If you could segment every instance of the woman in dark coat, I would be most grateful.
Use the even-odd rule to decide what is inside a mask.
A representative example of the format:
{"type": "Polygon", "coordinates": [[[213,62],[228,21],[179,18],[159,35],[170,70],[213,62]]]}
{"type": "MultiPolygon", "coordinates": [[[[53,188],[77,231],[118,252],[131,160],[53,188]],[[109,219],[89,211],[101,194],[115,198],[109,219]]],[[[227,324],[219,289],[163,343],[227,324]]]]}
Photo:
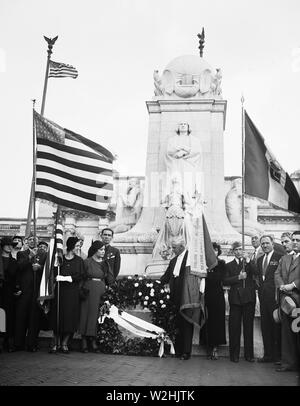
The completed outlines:
{"type": "Polygon", "coordinates": [[[54,335],[54,344],[49,352],[52,353],[56,353],[61,342],[61,351],[66,354],[69,352],[68,346],[68,342],[73,333],[77,331],[79,319],[80,311],[79,284],[84,277],[85,274],[83,261],[79,256],[75,255],[75,251],[78,247],[79,241],[77,237],[69,237],[66,244],[67,246],[67,253],[64,255],[62,265],[60,266],[59,273],[56,277],[55,297],[52,304],[50,320],[54,335]],[[57,321],[57,295],[59,289],[59,324],[57,321]]]}
{"type": "Polygon", "coordinates": [[[19,289],[16,285],[16,279],[18,267],[18,264],[15,258],[13,258],[11,254],[12,248],[15,245],[10,237],[3,237],[0,244],[0,265],[3,269],[3,280],[1,284],[2,286],[0,295],[1,299],[0,302],[0,306],[5,310],[6,331],[4,337],[3,347],[9,352],[11,352],[15,350],[14,343],[15,319],[15,306],[16,296],[20,294],[19,289]]]}
{"type": "MultiPolygon", "coordinates": [[[[208,358],[214,360],[218,359],[218,345],[226,344],[225,321],[225,301],[222,281],[225,276],[225,261],[218,258],[218,264],[207,273],[205,288],[205,303],[207,314],[207,320],[201,331],[201,336],[202,342],[206,344],[207,348],[208,358]]],[[[221,250],[220,245],[214,242],[213,245],[217,257],[221,256],[221,250]]]]}
{"type": "Polygon", "coordinates": [[[93,242],[88,253],[88,257],[84,262],[86,275],[86,279],[83,286],[88,290],[87,298],[81,301],[80,321],[79,326],[79,331],[82,337],[82,352],[88,352],[87,340],[91,340],[91,351],[95,352],[99,352],[96,342],[100,300],[106,289],[106,285],[111,285],[114,281],[114,276],[107,262],[103,258],[105,254],[105,246],[103,242],[96,240],[98,241],[93,242]]]}

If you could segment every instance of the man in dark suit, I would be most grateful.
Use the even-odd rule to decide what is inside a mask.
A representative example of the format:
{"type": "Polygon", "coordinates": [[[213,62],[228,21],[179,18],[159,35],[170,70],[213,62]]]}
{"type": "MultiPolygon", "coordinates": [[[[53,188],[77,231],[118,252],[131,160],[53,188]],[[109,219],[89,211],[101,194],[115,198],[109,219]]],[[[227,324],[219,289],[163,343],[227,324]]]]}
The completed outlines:
{"type": "Polygon", "coordinates": [[[116,280],[120,270],[121,260],[120,252],[117,248],[110,245],[111,242],[114,234],[113,230],[109,228],[104,228],[101,233],[101,238],[105,246],[105,253],[104,260],[105,258],[108,262],[114,275],[115,280],[116,280]]]}
{"type": "Polygon", "coordinates": [[[260,304],[261,327],[264,350],[264,356],[256,361],[261,362],[275,362],[277,365],[280,361],[281,355],[281,333],[280,324],[275,323],[273,316],[273,311],[277,308],[276,299],[276,291],[274,278],[274,274],[277,268],[282,255],[274,251],[274,240],[272,235],[264,235],[260,238],[260,242],[264,255],[257,260],[258,280],[258,292],[260,304]]]}
{"type": "Polygon", "coordinates": [[[232,244],[232,250],[235,257],[232,261],[226,264],[226,274],[223,284],[231,287],[228,296],[230,308],[229,319],[229,340],[230,360],[233,362],[239,362],[240,348],[241,324],[243,321],[244,351],[245,361],[254,362],[253,331],[256,298],[255,287],[253,276],[256,272],[255,266],[248,256],[244,253],[241,243],[237,241],[232,244]]]}
{"type": "Polygon", "coordinates": [[[185,246],[184,240],[180,238],[176,238],[171,244],[175,257],[170,261],[169,265],[164,274],[160,279],[162,284],[169,284],[170,294],[170,300],[175,306],[177,314],[176,317],[176,326],[178,330],[175,340],[175,353],[177,357],[183,360],[187,360],[190,358],[192,349],[193,329],[193,323],[187,321],[180,311],[180,307],[182,302],[183,287],[185,278],[188,271],[186,267],[187,263],[188,252],[185,246]]]}
{"type": "Polygon", "coordinates": [[[252,261],[256,264],[259,257],[261,257],[263,254],[262,247],[261,249],[260,242],[260,236],[259,234],[255,234],[255,235],[251,237],[251,243],[254,249],[253,253],[251,255],[251,261],[252,261]]]}
{"type": "MultiPolygon", "coordinates": [[[[292,236],[294,254],[292,255],[287,254],[282,257],[275,273],[275,284],[278,289],[279,287],[280,295],[291,295],[299,308],[300,304],[300,231],[295,231],[292,236]]],[[[281,308],[281,328],[282,333],[281,337],[282,343],[281,349],[282,353],[281,359],[282,365],[275,370],[281,372],[297,370],[299,366],[299,351],[297,345],[297,333],[292,331],[291,326],[293,319],[290,314],[286,314],[281,308]]]]}
{"type": "Polygon", "coordinates": [[[16,349],[24,349],[27,343],[27,351],[36,352],[38,348],[37,343],[40,326],[42,311],[38,304],[37,299],[39,295],[39,290],[43,269],[47,255],[44,250],[40,250],[36,248],[36,242],[34,236],[31,234],[28,238],[28,244],[29,248],[24,251],[19,251],[17,255],[17,260],[19,267],[17,278],[17,284],[19,285],[21,292],[20,296],[16,299],[16,315],[15,338],[15,345],[16,349]]]}

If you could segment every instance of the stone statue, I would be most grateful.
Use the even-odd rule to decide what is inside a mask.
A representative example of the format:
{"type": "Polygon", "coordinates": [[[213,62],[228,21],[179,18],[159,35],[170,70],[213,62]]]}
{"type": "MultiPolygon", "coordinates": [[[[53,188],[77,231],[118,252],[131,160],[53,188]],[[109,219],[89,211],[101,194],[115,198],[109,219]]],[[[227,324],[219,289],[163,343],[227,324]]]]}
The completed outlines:
{"type": "Polygon", "coordinates": [[[109,223],[109,227],[113,229],[115,234],[124,232],[129,230],[135,225],[137,221],[140,216],[142,209],[142,203],[143,197],[140,185],[140,181],[136,178],[130,178],[128,186],[125,195],[120,195],[116,207],[117,213],[116,217],[116,221],[109,223]]]}
{"type": "Polygon", "coordinates": [[[163,87],[162,88],[162,83],[161,79],[159,75],[159,71],[158,70],[154,70],[153,76],[154,80],[154,84],[155,88],[154,92],[155,96],[159,96],[164,94],[163,87]]]}
{"type": "Polygon", "coordinates": [[[165,222],[163,226],[160,231],[155,244],[153,252],[153,258],[161,256],[164,260],[171,244],[172,239],[178,237],[183,237],[186,242],[188,240],[187,235],[188,232],[186,222],[187,218],[185,211],[186,206],[184,197],[181,191],[181,186],[177,179],[173,177],[170,193],[166,197],[162,203],[162,207],[164,207],[166,211],[166,217],[165,222]]]}
{"type": "MultiPolygon", "coordinates": [[[[242,233],[242,178],[237,178],[232,182],[232,186],[227,194],[225,199],[226,213],[229,220],[232,226],[240,233],[242,233]]],[[[258,203],[255,198],[245,197],[244,204],[244,224],[245,234],[250,236],[264,232],[262,225],[258,223],[257,218],[257,211],[258,203]]]]}
{"type": "Polygon", "coordinates": [[[192,198],[196,192],[201,192],[201,158],[202,160],[201,144],[199,139],[191,135],[191,131],[187,122],[182,122],[178,124],[177,135],[169,138],[167,145],[165,160],[167,169],[166,195],[170,194],[173,182],[176,180],[177,184],[180,185],[177,189],[183,196],[186,204],[190,204],[192,198]]]}
{"type": "Polygon", "coordinates": [[[216,71],[216,73],[213,78],[211,85],[211,90],[213,95],[221,96],[222,94],[221,85],[222,77],[222,73],[220,68],[217,68],[216,71]]]}
{"type": "Polygon", "coordinates": [[[184,197],[180,189],[180,185],[177,179],[175,177],[172,181],[172,188],[170,194],[166,196],[165,202],[163,200],[162,206],[166,208],[166,224],[168,233],[171,237],[175,237],[181,234],[180,233],[182,228],[185,215],[184,212],[185,204],[184,197]]]}

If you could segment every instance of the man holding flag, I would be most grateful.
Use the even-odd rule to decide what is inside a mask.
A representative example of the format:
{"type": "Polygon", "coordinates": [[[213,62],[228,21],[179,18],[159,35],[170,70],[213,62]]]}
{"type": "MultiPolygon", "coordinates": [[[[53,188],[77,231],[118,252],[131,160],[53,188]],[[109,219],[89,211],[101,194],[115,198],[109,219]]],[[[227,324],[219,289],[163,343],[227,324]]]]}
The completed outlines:
{"type": "Polygon", "coordinates": [[[27,250],[18,252],[17,257],[19,268],[19,272],[17,276],[17,284],[20,286],[21,294],[17,299],[16,308],[15,346],[17,350],[23,350],[26,346],[27,351],[36,352],[38,348],[37,344],[37,340],[39,332],[39,327],[41,316],[41,309],[37,301],[42,274],[47,255],[44,250],[36,249],[36,241],[34,235],[30,234],[28,238],[28,244],[29,248],[27,250]]]}

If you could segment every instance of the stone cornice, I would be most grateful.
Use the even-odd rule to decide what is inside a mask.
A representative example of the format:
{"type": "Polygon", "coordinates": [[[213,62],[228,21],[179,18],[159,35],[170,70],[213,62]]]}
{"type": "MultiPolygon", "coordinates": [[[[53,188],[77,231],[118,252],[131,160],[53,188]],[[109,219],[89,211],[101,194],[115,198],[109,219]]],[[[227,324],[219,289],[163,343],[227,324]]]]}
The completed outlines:
{"type": "Polygon", "coordinates": [[[193,99],[191,100],[158,100],[146,101],[147,108],[149,113],[157,113],[159,114],[163,112],[206,112],[208,111],[214,113],[223,113],[224,116],[223,121],[223,129],[225,130],[227,104],[227,100],[203,99],[193,99]]]}
{"type": "Polygon", "coordinates": [[[265,224],[270,223],[285,223],[300,224],[300,218],[298,217],[291,217],[285,216],[279,215],[281,216],[275,215],[258,215],[258,219],[259,223],[265,224]]]}

